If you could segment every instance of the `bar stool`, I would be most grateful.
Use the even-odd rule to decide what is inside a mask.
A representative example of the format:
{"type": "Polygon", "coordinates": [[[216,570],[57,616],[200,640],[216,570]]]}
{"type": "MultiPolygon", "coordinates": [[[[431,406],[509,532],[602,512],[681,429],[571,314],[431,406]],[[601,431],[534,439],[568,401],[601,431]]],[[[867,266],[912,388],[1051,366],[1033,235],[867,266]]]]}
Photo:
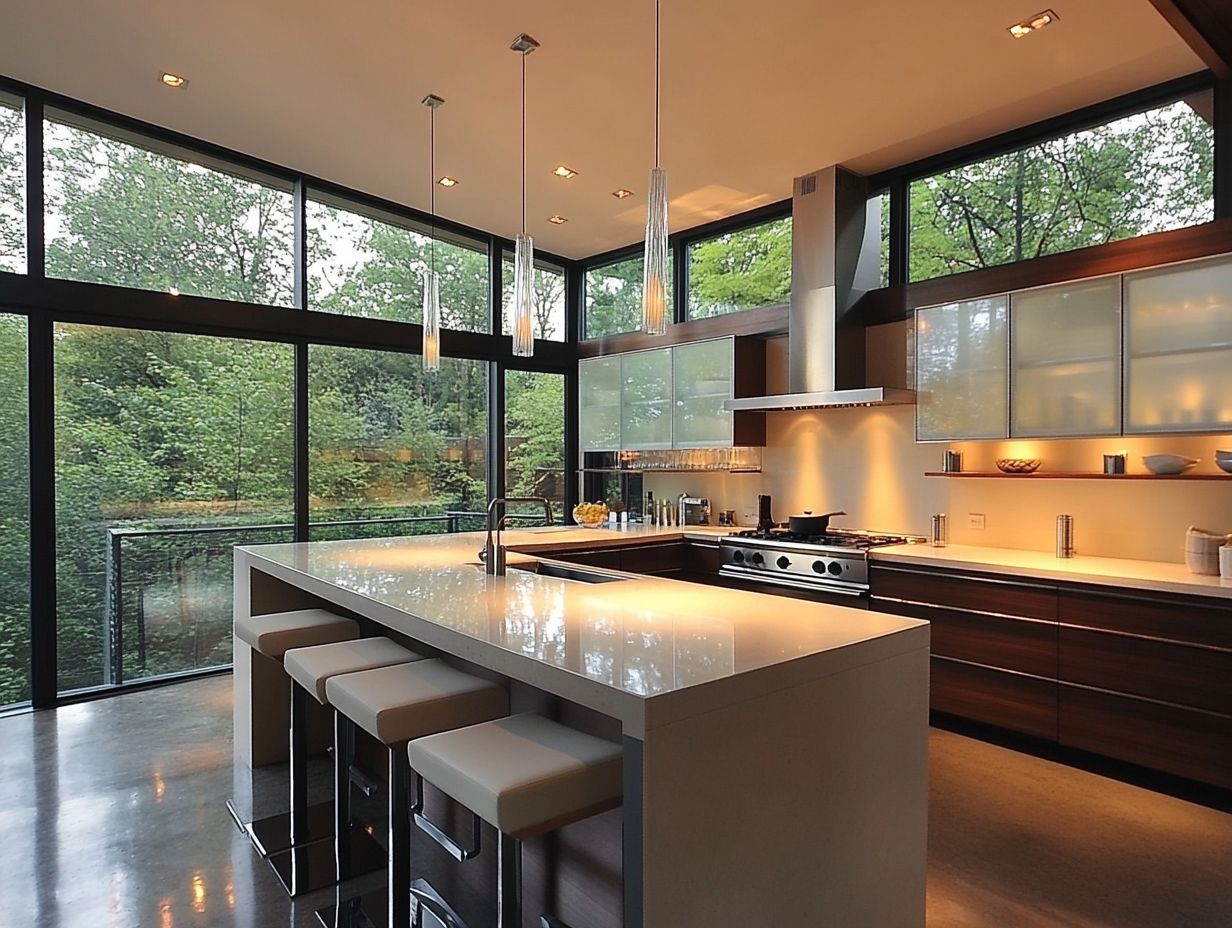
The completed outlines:
{"type": "Polygon", "coordinates": [[[322,803],[332,811],[327,833],[308,832],[309,815],[306,730],[307,700],[309,693],[322,705],[328,705],[326,683],[334,676],[424,660],[424,656],[410,650],[383,636],[292,649],[284,653],[284,667],[291,680],[290,807],[290,847],[270,855],[268,860],[292,898],[383,867],[386,854],[368,830],[354,826],[351,811],[351,786],[358,773],[353,770],[354,746],[353,739],[335,750],[335,794],[344,798],[341,811],[334,811],[332,803],[322,803]],[[336,856],[334,844],[320,839],[334,835],[342,822],[349,852],[343,859],[336,856]]]}
{"type": "MultiPolygon", "coordinates": [[[[331,677],[326,682],[326,696],[336,711],[336,742],[340,745],[353,736],[354,726],[360,727],[389,748],[388,788],[389,812],[388,887],[379,900],[373,894],[357,895],[317,912],[325,926],[387,924],[392,928],[409,928],[411,907],[410,826],[412,812],[418,818],[422,807],[421,784],[416,783],[417,802],[411,803],[411,773],[405,744],[414,739],[502,717],[508,713],[508,693],[501,685],[459,670],[436,658],[402,665],[331,677]]],[[[444,912],[449,909],[427,884],[423,890],[444,912]]],[[[478,848],[462,849],[454,845],[458,860],[477,855],[478,848]]],[[[335,840],[340,858],[347,851],[335,840]]]]}
{"type": "MultiPolygon", "coordinates": [[[[281,663],[287,650],[358,639],[360,627],[354,620],[340,616],[323,609],[305,609],[287,612],[243,617],[234,621],[234,635],[261,655],[281,663]]],[[[227,808],[239,828],[247,833],[262,857],[291,846],[290,813],[282,813],[253,821],[246,821],[239,816],[232,801],[227,801],[227,808]]],[[[309,809],[304,819],[306,832],[319,840],[332,834],[333,813],[329,803],[309,809]]],[[[305,733],[301,724],[298,736],[302,739],[305,733]]],[[[291,735],[293,743],[297,736],[294,727],[291,735]]]]}
{"type": "MultiPolygon", "coordinates": [[[[535,714],[521,714],[414,740],[408,745],[408,759],[415,772],[500,831],[498,866],[498,928],[521,928],[521,858],[523,841],[621,805],[623,749],[618,745],[567,727],[535,714]]],[[[453,913],[437,911],[431,900],[414,893],[423,905],[417,911],[416,928],[420,925],[419,912],[425,908],[451,928],[465,928],[453,913]]],[[[567,928],[564,923],[549,915],[540,915],[541,928],[567,928]]]]}

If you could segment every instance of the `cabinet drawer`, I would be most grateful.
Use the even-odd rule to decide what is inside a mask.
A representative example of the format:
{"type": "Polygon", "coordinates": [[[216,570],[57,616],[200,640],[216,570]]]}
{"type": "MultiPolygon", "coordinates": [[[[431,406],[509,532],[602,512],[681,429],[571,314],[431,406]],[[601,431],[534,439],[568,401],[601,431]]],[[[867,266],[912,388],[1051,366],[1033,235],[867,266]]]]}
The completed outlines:
{"type": "Polygon", "coordinates": [[[1060,680],[1219,712],[1232,712],[1232,652],[1217,651],[1103,632],[1063,627],[1060,631],[1060,680]]]}
{"type": "Polygon", "coordinates": [[[1057,616],[1057,590],[1050,586],[1024,584],[994,579],[874,566],[870,571],[871,592],[874,597],[888,597],[926,604],[959,608],[1055,621],[1057,616]]]}
{"type": "Polygon", "coordinates": [[[1060,739],[1062,744],[1226,788],[1232,788],[1232,718],[1165,706],[1121,696],[1090,691],[1062,684],[1060,688],[1060,739]]]}
{"type": "Polygon", "coordinates": [[[1062,589],[1059,598],[1059,616],[1062,623],[1195,643],[1232,649],[1232,602],[1226,606],[1182,600],[1169,602],[1062,589]]]}
{"type": "Polygon", "coordinates": [[[1051,681],[960,663],[936,656],[931,661],[930,705],[932,709],[1054,741],[1057,737],[1057,685],[1051,681]]]}
{"type": "Polygon", "coordinates": [[[686,571],[717,574],[720,568],[720,554],[718,545],[695,542],[687,542],[684,546],[682,553],[682,566],[686,571]]]}
{"type": "Polygon", "coordinates": [[[925,620],[931,623],[931,652],[935,655],[1052,678],[1056,677],[1058,656],[1057,627],[1055,623],[1019,619],[979,613],[965,613],[941,608],[904,603],[883,602],[873,598],[871,609],[925,620]]]}

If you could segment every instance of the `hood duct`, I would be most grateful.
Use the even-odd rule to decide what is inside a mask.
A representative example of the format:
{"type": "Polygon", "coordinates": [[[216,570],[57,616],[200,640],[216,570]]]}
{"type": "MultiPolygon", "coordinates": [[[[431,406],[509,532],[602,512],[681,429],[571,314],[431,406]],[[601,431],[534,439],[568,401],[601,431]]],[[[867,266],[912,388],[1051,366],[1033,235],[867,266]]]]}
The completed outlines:
{"type": "Polygon", "coordinates": [[[727,410],[777,410],[915,403],[913,391],[865,384],[865,329],[852,311],[860,296],[880,285],[880,199],[869,199],[865,178],[835,166],[795,179],[793,190],[792,286],[789,319],[789,393],[728,400],[727,410]]]}

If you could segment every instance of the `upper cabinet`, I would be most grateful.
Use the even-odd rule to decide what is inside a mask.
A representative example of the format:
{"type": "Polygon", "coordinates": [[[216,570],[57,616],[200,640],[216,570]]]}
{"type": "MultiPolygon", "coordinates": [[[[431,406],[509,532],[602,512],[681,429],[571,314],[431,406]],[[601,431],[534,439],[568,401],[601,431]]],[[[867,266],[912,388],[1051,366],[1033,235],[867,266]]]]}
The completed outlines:
{"type": "Polygon", "coordinates": [[[1232,429],[1232,259],[1226,257],[1125,276],[1126,434],[1172,431],[1222,431],[1232,429]]]}
{"type": "Polygon", "coordinates": [[[1011,345],[1011,437],[1085,436],[1118,434],[1121,427],[1120,300],[1120,277],[1115,277],[1020,292],[1012,295],[1010,317],[1011,345]]]}
{"type": "Polygon", "coordinates": [[[1003,296],[960,302],[918,310],[916,314],[917,438],[921,440],[1003,438],[1007,436],[1008,349],[1007,300],[1003,296]]]}
{"type": "Polygon", "coordinates": [[[1232,430],[1232,257],[1224,257],[921,309],[916,311],[917,435],[918,440],[1038,438],[1232,430]]]}
{"type": "Polygon", "coordinates": [[[580,446],[582,451],[618,451],[621,446],[621,356],[582,359],[579,363],[579,424],[580,446]]]}
{"type": "Polygon", "coordinates": [[[579,361],[580,446],[582,451],[689,449],[765,445],[765,412],[730,412],[724,409],[725,402],[733,397],[757,395],[765,390],[765,342],[750,338],[728,337],[579,361]]]}
{"type": "Polygon", "coordinates": [[[673,347],[626,353],[621,356],[622,368],[622,382],[621,389],[623,448],[634,450],[669,449],[673,446],[672,417],[673,385],[673,347]]]}
{"type": "Polygon", "coordinates": [[[730,445],[733,440],[732,428],[733,414],[724,409],[724,403],[733,397],[733,339],[720,339],[676,346],[673,351],[675,394],[673,413],[674,445],[679,448],[698,448],[730,445]]]}

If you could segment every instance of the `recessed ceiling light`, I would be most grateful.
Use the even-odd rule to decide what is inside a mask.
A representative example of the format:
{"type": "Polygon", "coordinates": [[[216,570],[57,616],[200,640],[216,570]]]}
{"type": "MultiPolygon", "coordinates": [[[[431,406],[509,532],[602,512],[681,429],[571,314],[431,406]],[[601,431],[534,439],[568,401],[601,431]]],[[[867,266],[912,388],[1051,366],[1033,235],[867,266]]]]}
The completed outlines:
{"type": "Polygon", "coordinates": [[[441,186],[448,188],[458,185],[459,181],[451,176],[445,175],[436,182],[441,186]]]}
{"type": "Polygon", "coordinates": [[[1059,17],[1053,10],[1044,10],[1018,23],[1012,25],[1007,29],[1014,38],[1022,38],[1057,21],[1059,17]]]}
{"type": "Polygon", "coordinates": [[[624,188],[620,188],[612,192],[612,196],[618,199],[624,199],[633,195],[632,191],[624,188]]]}
{"type": "Polygon", "coordinates": [[[187,79],[179,75],[169,72],[162,72],[160,75],[160,82],[164,85],[171,88],[178,89],[185,87],[189,83],[187,79]]]}
{"type": "Polygon", "coordinates": [[[577,172],[565,165],[561,164],[554,169],[552,173],[556,176],[567,179],[569,179],[577,175],[577,172]]]}
{"type": "Polygon", "coordinates": [[[567,217],[565,217],[558,215],[554,215],[548,218],[549,223],[560,225],[568,221],[567,217]]]}

